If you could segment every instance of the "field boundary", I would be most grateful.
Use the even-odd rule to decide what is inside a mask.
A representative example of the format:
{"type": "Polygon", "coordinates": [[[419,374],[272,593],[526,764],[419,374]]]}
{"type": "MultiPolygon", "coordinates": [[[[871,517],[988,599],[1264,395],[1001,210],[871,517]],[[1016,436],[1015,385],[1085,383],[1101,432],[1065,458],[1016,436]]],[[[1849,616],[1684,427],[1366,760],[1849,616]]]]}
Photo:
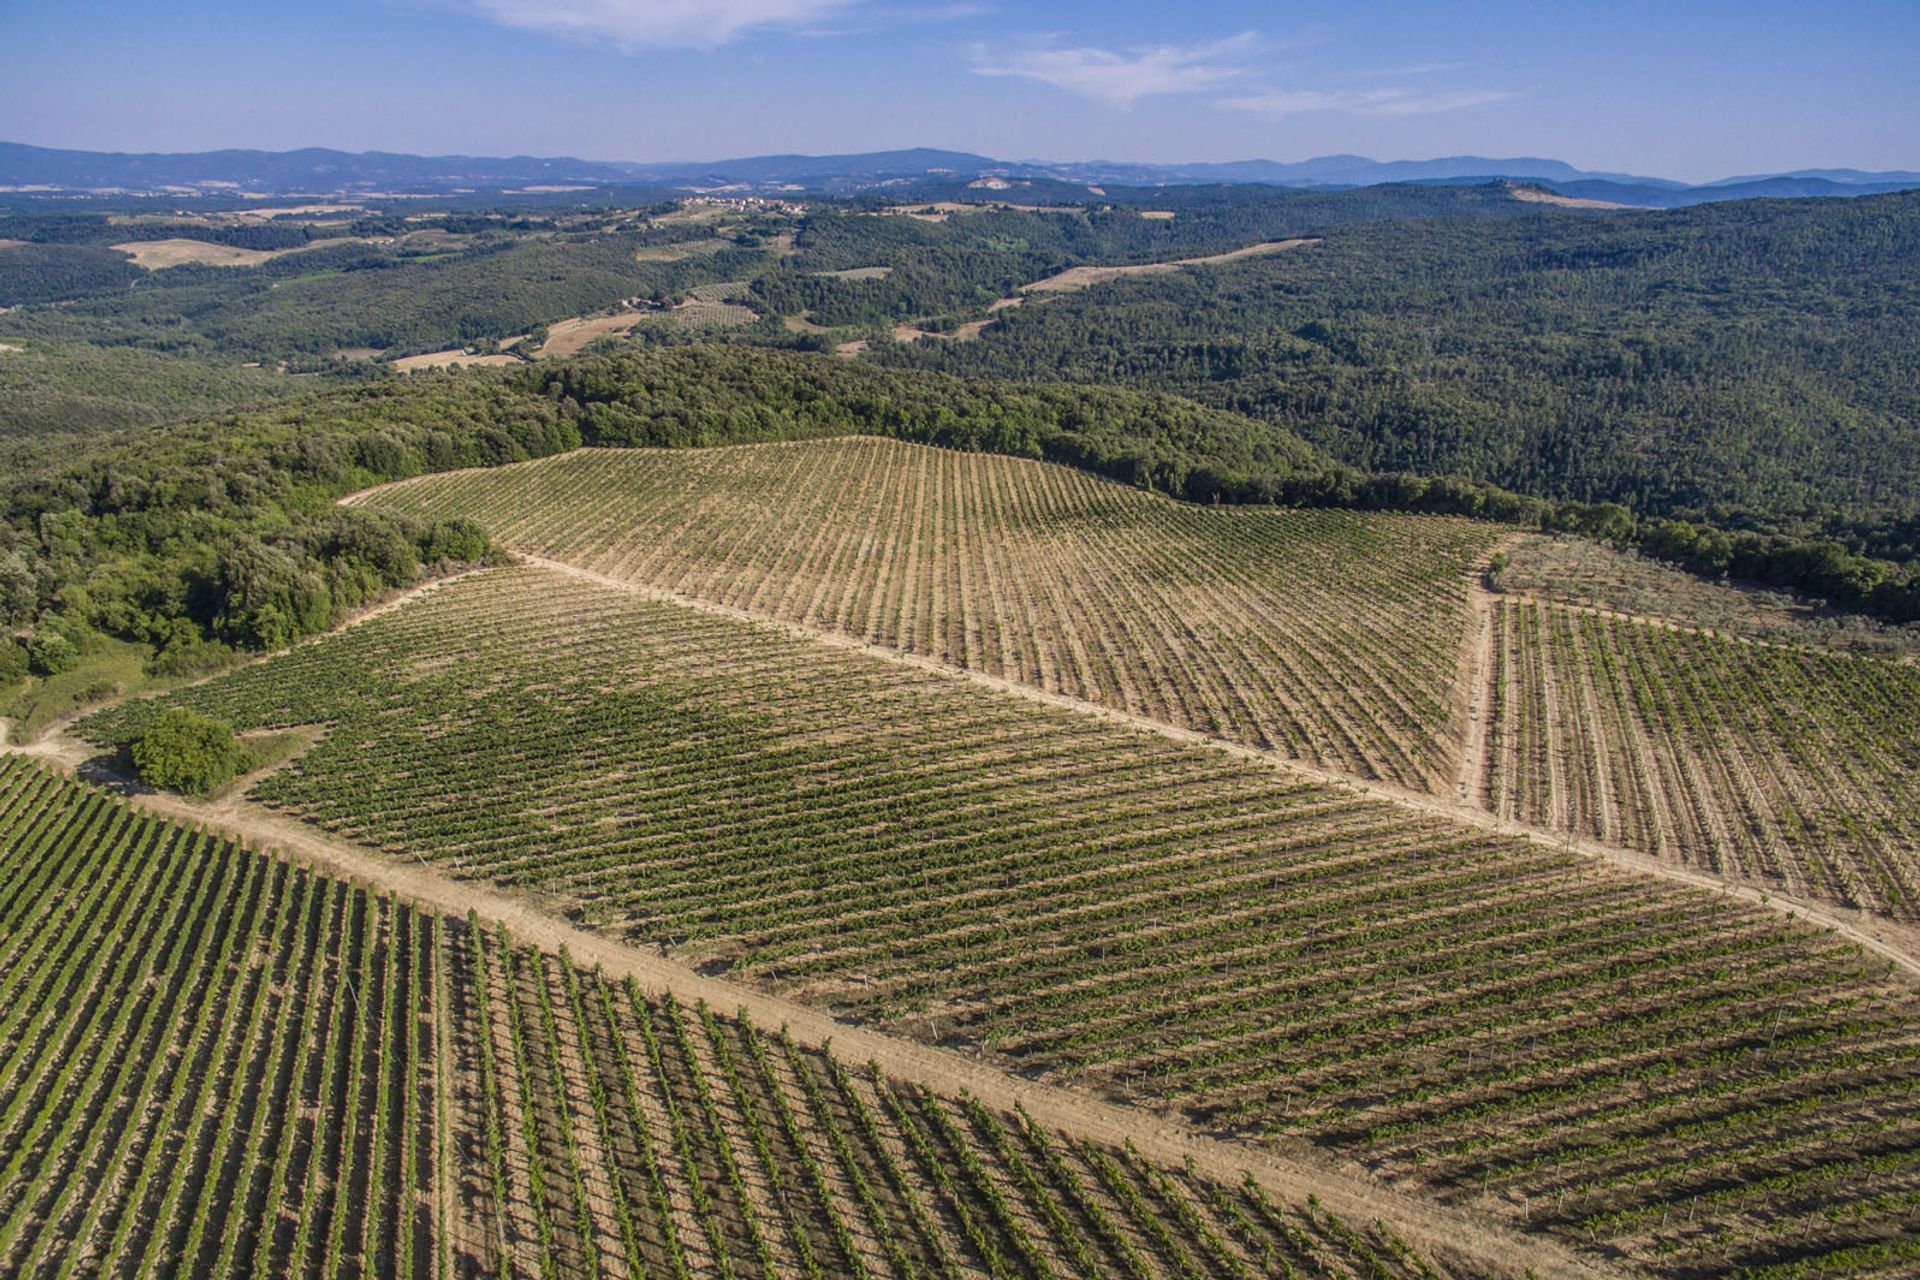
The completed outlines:
{"type": "Polygon", "coordinates": [[[868,643],[848,636],[771,618],[756,613],[628,581],[541,556],[516,551],[516,560],[658,603],[673,604],[927,672],[944,675],[1036,703],[1147,732],[1184,744],[1206,747],[1288,774],[1344,789],[1492,832],[1587,856],[1644,875],[1740,899],[1841,935],[1920,980],[1920,933],[1890,922],[1850,920],[1833,908],[1734,881],[1591,838],[1559,833],[1503,817],[1462,802],[1375,780],[1366,780],[1151,718],[1136,715],[1000,677],[868,643]]]}

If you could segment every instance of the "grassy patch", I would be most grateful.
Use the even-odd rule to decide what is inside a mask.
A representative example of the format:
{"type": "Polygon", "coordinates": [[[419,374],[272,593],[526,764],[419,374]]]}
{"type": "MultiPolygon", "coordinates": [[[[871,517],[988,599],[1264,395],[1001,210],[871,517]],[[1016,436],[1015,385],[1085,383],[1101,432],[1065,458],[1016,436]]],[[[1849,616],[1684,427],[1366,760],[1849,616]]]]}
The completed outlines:
{"type": "Polygon", "coordinates": [[[107,637],[95,637],[79,666],[57,676],[30,678],[0,699],[0,715],[14,721],[13,738],[17,743],[31,741],[62,716],[105,701],[163,683],[148,675],[144,667],[152,652],[150,646],[107,637]]]}

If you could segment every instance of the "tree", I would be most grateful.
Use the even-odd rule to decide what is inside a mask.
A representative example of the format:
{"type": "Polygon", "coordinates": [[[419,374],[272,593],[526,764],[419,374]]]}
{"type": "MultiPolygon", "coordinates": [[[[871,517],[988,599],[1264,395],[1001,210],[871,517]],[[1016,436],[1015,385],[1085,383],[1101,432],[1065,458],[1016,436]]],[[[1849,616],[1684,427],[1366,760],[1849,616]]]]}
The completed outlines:
{"type": "Polygon", "coordinates": [[[82,655],[82,646],[65,632],[42,621],[27,644],[32,671],[43,676],[59,675],[71,670],[78,665],[82,655]]]}
{"type": "Polygon", "coordinates": [[[28,670],[28,657],[26,649],[12,638],[0,636],[0,688],[23,679],[28,670]]]}
{"type": "Polygon", "coordinates": [[[149,785],[186,794],[206,794],[237,775],[244,755],[230,724],[184,708],[170,708],[160,713],[131,744],[131,755],[139,778],[149,785]]]}

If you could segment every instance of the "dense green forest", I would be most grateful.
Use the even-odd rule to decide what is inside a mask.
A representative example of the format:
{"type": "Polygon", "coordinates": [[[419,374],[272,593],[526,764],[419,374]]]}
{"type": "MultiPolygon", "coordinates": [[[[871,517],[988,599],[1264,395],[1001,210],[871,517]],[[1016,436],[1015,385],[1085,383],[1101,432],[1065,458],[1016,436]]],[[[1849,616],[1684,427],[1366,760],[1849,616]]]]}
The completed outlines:
{"type": "MultiPolygon", "coordinates": [[[[672,293],[744,265],[728,258],[759,256],[742,249],[678,262],[636,261],[635,252],[645,241],[638,235],[614,234],[573,239],[487,242],[437,255],[400,256],[353,240],[324,245],[242,269],[186,265],[145,274],[129,286],[116,280],[51,310],[4,318],[0,331],[64,340],[131,345],[170,353],[265,359],[365,348],[397,354],[480,342],[522,332],[562,317],[602,310],[629,296],[672,293]]],[[[0,269],[42,246],[0,250],[0,269]]],[[[63,251],[114,256],[110,250],[78,248],[63,251]]],[[[37,300],[13,284],[17,301],[37,300]]]]}
{"type": "Polygon", "coordinates": [[[1153,218],[1136,205],[1089,204],[1041,210],[984,205],[972,212],[949,212],[943,222],[897,213],[876,215],[871,202],[814,210],[796,238],[797,254],[755,280],[754,302],[776,316],[807,312],[816,323],[830,326],[881,325],[910,320],[935,329],[947,328],[1037,279],[1075,265],[1144,263],[1211,254],[1262,241],[1320,232],[1333,227],[1417,218],[1472,222],[1521,218],[1531,210],[1496,187],[1403,186],[1339,192],[1290,191],[1256,187],[1200,188],[1150,193],[1153,218]],[[884,279],[843,279],[826,273],[876,266],[892,268],[884,279]]]}
{"type": "Polygon", "coordinates": [[[1899,529],[1920,507],[1920,355],[1911,326],[1920,309],[1920,194],[1845,201],[1745,202],[1679,212],[1594,215],[1545,210],[1517,220],[1377,222],[1326,230],[1321,243],[1281,257],[1126,280],[1004,312],[977,343],[877,344],[875,359],[959,374],[1147,386],[1170,390],[1289,429],[1361,469],[1463,475],[1546,498],[1620,502],[1642,516],[1681,516],[1728,526],[1852,537],[1882,554],[1912,553],[1899,529]]]}
{"type": "Polygon", "coordinates": [[[337,385],[387,376],[388,369],[365,361],[328,362],[313,374],[290,377],[267,369],[235,363],[175,358],[136,348],[13,339],[0,354],[0,443],[34,443],[180,421],[321,391],[337,385]]]}

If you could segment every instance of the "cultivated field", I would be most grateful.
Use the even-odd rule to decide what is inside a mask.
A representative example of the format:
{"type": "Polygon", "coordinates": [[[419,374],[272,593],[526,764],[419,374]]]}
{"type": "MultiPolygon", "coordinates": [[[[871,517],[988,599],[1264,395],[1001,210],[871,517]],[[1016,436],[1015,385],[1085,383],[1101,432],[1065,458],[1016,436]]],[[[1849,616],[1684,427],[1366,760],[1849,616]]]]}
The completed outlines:
{"type": "Polygon", "coordinates": [[[406,372],[435,368],[500,366],[521,363],[518,357],[501,353],[479,355],[462,348],[446,350],[398,358],[390,362],[395,371],[406,372]]]}
{"type": "Polygon", "coordinates": [[[0,761],[0,1113],[0,1272],[56,1275],[997,1276],[1243,1277],[1254,1274],[1429,1276],[1438,1272],[1390,1230],[1272,1199],[1254,1183],[1221,1184],[1049,1130],[1029,1118],[891,1080],[742,1021],[609,981],[474,922],[443,919],[200,832],[157,820],[15,756],[0,761]]]}
{"type": "Polygon", "coordinates": [[[761,317],[752,308],[732,303],[711,303],[690,299],[677,305],[667,313],[667,318],[680,325],[694,328],[717,327],[730,328],[752,324],[761,317]]]}
{"type": "Polygon", "coordinates": [[[1490,808],[1522,820],[1676,858],[1733,879],[1913,920],[1920,919],[1920,734],[1913,719],[1920,706],[1920,665],[1748,641],[1553,605],[1503,600],[1495,605],[1485,777],[1478,781],[1490,808]]]}
{"type": "Polygon", "coordinates": [[[1282,252],[1316,242],[1310,238],[1298,238],[1252,245],[1219,254],[1164,262],[1117,266],[1083,266],[1070,268],[1022,287],[1022,292],[1027,294],[1073,292],[1118,280],[1137,276],[1169,273],[1187,267],[1223,264],[1282,252]]]}
{"type": "Polygon", "coordinates": [[[282,255],[286,250],[263,251],[243,248],[194,239],[170,239],[129,242],[112,246],[116,250],[130,256],[138,266],[153,270],[188,264],[234,267],[254,266],[282,255]]]}
{"type": "Polygon", "coordinates": [[[850,636],[1354,773],[1436,791],[1453,787],[1466,714],[1459,659],[1468,629],[1466,569],[1492,544],[1491,528],[1455,519],[1335,512],[1192,507],[1050,464],[856,438],[700,451],[587,451],[526,466],[430,477],[375,492],[365,500],[384,509],[476,517],[504,544],[631,581],[850,636]]]}
{"type": "Polygon", "coordinates": [[[644,318],[646,313],[624,311],[609,315],[567,318],[548,325],[548,336],[535,354],[540,358],[560,358],[577,353],[602,337],[626,333],[644,318]]]}
{"type": "MultiPolygon", "coordinates": [[[[525,892],[602,929],[885,1030],[962,1047],[996,1064],[1179,1110],[1201,1125],[1364,1168],[1377,1177],[1671,1274],[1910,1273],[1920,1252],[1920,1010],[1911,980],[1848,942],[1757,906],[1636,876],[1550,847],[1491,835],[1156,732],[980,687],[977,681],[531,567],[474,575],[347,631],[172,696],[246,726],[328,722],[313,752],[256,788],[258,797],[368,846],[525,892]]],[[[82,726],[104,741],[127,733],[150,706],[133,702],[82,726]]],[[[682,490],[678,519],[703,520],[699,493],[682,490]]],[[[552,1220],[564,1219],[568,1180],[554,1174],[552,1220]]]]}

